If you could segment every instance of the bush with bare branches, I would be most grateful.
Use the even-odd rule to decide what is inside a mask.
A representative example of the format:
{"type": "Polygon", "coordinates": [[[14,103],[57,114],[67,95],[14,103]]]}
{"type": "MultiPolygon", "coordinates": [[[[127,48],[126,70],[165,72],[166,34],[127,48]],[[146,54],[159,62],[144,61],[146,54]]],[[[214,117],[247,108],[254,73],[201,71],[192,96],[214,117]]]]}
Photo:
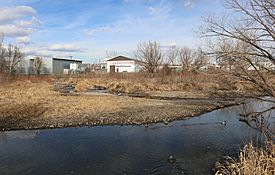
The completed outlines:
{"type": "Polygon", "coordinates": [[[202,37],[212,38],[215,42],[210,45],[210,52],[224,61],[228,61],[227,65],[232,69],[234,74],[246,81],[250,81],[262,91],[264,95],[275,97],[275,85],[269,81],[268,77],[275,76],[275,58],[274,56],[275,50],[274,46],[275,42],[275,30],[274,26],[275,20],[275,16],[274,12],[275,6],[273,0],[229,0],[226,7],[230,10],[232,18],[231,19],[225,18],[219,19],[211,16],[206,19],[206,23],[202,28],[202,37]],[[261,64],[255,60],[260,60],[261,64]]]}
{"type": "Polygon", "coordinates": [[[16,72],[16,69],[20,62],[22,62],[24,58],[24,54],[22,53],[18,47],[10,44],[7,48],[2,45],[4,44],[0,44],[0,73],[3,73],[12,74],[16,72]]]}
{"type": "Polygon", "coordinates": [[[158,72],[159,68],[163,61],[163,56],[162,52],[160,48],[160,44],[155,41],[147,41],[149,42],[145,42],[138,45],[138,48],[135,54],[136,59],[140,62],[139,63],[145,71],[151,75],[157,72],[158,72]]]}

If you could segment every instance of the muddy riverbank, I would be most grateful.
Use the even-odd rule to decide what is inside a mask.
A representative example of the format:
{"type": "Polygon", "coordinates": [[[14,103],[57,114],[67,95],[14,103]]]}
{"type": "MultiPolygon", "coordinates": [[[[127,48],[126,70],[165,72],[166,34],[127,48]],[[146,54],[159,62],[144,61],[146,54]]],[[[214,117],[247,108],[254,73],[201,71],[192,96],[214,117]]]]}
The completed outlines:
{"type": "Polygon", "coordinates": [[[164,96],[166,97],[157,96],[135,97],[123,94],[89,93],[76,93],[70,94],[54,91],[53,85],[46,83],[21,83],[20,82],[10,85],[0,86],[0,130],[40,129],[49,128],[57,128],[81,126],[110,125],[135,125],[156,123],[160,122],[166,124],[172,121],[194,116],[215,110],[221,108],[241,103],[241,99],[231,98],[220,98],[206,97],[193,95],[192,98],[184,97],[174,97],[164,96]]]}

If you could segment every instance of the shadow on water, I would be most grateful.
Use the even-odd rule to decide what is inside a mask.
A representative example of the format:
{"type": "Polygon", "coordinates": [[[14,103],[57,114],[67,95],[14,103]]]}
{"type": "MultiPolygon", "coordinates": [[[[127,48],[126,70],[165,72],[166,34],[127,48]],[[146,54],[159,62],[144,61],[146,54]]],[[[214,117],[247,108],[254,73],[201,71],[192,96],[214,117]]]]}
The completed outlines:
{"type": "MultiPolygon", "coordinates": [[[[261,108],[265,107],[265,103],[252,103],[218,110],[196,117],[181,121],[176,121],[166,125],[161,123],[147,126],[106,126],[74,128],[68,128],[51,130],[31,131],[18,131],[0,132],[0,175],[25,175],[29,174],[40,175],[83,175],[98,174],[102,175],[117,174],[134,175],[138,174],[143,175],[182,174],[186,175],[199,174],[213,174],[214,164],[225,156],[237,156],[240,149],[246,143],[252,139],[259,140],[259,145],[265,141],[262,133],[252,128],[246,123],[239,121],[240,117],[239,114],[256,108],[261,108]]],[[[274,119],[267,117],[265,122],[271,124],[274,129],[274,119]]]]}

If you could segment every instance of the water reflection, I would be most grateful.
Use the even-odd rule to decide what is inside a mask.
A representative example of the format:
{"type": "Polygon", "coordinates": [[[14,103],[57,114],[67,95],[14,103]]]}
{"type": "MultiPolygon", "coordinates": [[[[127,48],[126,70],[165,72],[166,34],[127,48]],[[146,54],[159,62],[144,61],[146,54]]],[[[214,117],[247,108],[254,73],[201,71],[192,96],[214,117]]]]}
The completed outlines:
{"type": "MultiPolygon", "coordinates": [[[[274,103],[270,103],[266,101],[257,102],[253,101],[250,101],[250,103],[244,104],[239,107],[243,110],[240,113],[239,121],[246,123],[249,127],[262,132],[266,134],[265,135],[271,139],[274,136],[275,132],[275,108],[274,103]]],[[[270,100],[270,98],[267,99],[270,100]]]]}
{"type": "Polygon", "coordinates": [[[15,139],[20,139],[24,140],[33,139],[38,135],[40,131],[30,130],[26,130],[24,131],[16,131],[4,132],[0,132],[0,143],[8,143],[6,142],[11,141],[15,139]]]}
{"type": "Polygon", "coordinates": [[[239,121],[239,114],[245,107],[248,111],[248,106],[241,106],[218,110],[201,116],[192,118],[184,121],[176,121],[168,125],[160,124],[145,126],[111,126],[84,128],[71,128],[51,130],[29,131],[0,132],[0,174],[11,175],[37,174],[42,175],[54,174],[57,175],[72,174],[83,175],[98,174],[102,175],[117,174],[203,174],[213,174],[212,169],[216,161],[219,161],[224,155],[236,156],[243,144],[252,139],[256,140],[258,138],[262,142],[262,133],[250,127],[245,123],[239,121]],[[222,123],[226,120],[226,124],[222,123]]]}
{"type": "Polygon", "coordinates": [[[0,144],[4,144],[7,143],[7,136],[5,132],[0,132],[0,144]]]}

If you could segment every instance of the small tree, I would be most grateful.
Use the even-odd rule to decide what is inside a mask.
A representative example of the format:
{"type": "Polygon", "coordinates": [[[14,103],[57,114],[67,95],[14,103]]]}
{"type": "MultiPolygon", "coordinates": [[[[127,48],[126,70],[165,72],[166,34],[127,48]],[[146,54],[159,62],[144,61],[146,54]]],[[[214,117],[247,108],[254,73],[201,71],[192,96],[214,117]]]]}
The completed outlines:
{"type": "Polygon", "coordinates": [[[5,47],[3,43],[4,37],[4,32],[0,33],[0,74],[7,74],[4,76],[2,76],[6,79],[0,80],[1,81],[9,81],[12,73],[13,75],[16,71],[21,72],[24,72],[22,68],[20,71],[18,71],[18,68],[20,64],[23,60],[24,59],[24,55],[17,46],[11,45],[11,44],[6,47],[5,47]]]}
{"type": "Polygon", "coordinates": [[[8,47],[7,51],[6,49],[5,60],[6,65],[7,63],[8,70],[7,70],[9,74],[12,74],[16,72],[16,68],[20,62],[24,59],[24,55],[17,46],[14,46],[10,44],[8,47]]]}
{"type": "Polygon", "coordinates": [[[187,47],[182,47],[184,48],[180,48],[179,51],[179,56],[182,66],[183,70],[188,70],[188,72],[191,68],[193,62],[194,56],[194,54],[193,50],[187,47]]]}
{"type": "Polygon", "coordinates": [[[6,54],[6,50],[0,42],[0,73],[2,73],[6,72],[7,68],[6,54]]]}
{"type": "Polygon", "coordinates": [[[33,62],[33,66],[34,70],[37,74],[38,75],[40,75],[43,65],[43,59],[40,57],[35,57],[33,62]]]}
{"type": "Polygon", "coordinates": [[[204,66],[206,66],[208,64],[208,60],[207,56],[203,52],[201,48],[198,48],[198,49],[195,54],[194,60],[193,67],[195,70],[198,70],[204,66]]]}
{"type": "Polygon", "coordinates": [[[169,65],[175,65],[177,63],[179,54],[179,49],[175,46],[170,46],[167,51],[167,60],[169,65]]]}
{"type": "Polygon", "coordinates": [[[163,57],[162,52],[160,48],[160,44],[155,41],[147,41],[149,42],[145,42],[138,45],[138,48],[135,54],[136,59],[138,60],[140,65],[145,71],[151,75],[157,72],[158,72],[159,68],[163,61],[163,57]]]}

